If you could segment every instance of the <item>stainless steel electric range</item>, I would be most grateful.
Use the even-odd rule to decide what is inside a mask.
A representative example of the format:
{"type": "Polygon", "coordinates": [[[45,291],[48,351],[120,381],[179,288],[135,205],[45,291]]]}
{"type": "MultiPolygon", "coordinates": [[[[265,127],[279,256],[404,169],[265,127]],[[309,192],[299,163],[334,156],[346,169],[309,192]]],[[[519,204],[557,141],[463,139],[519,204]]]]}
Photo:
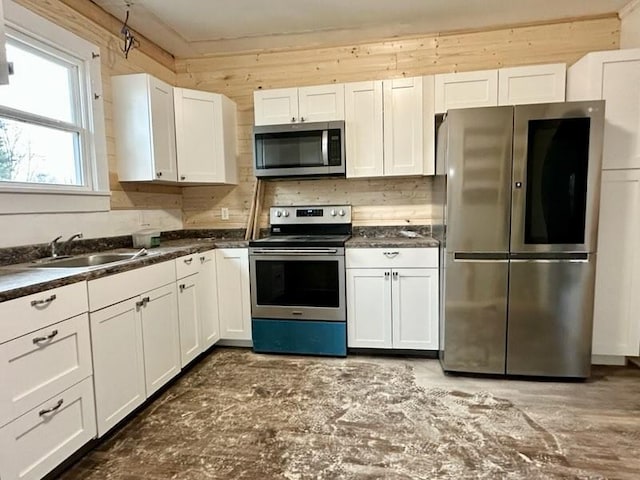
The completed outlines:
{"type": "Polygon", "coordinates": [[[270,208],[270,236],[250,242],[249,254],[250,264],[252,312],[252,335],[254,351],[266,353],[291,353],[336,356],[345,356],[347,350],[346,327],[345,263],[344,244],[351,234],[351,208],[348,204],[325,206],[308,206],[274,207],[270,208]]]}

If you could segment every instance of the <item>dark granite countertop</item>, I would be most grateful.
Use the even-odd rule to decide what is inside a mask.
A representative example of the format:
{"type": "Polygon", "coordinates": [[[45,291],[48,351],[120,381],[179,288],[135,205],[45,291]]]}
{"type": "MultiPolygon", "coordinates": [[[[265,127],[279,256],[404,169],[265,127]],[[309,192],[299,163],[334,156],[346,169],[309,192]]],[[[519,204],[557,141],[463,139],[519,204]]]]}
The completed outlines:
{"type": "Polygon", "coordinates": [[[439,243],[432,235],[432,230],[430,225],[412,226],[412,228],[396,226],[374,227],[354,227],[352,238],[346,242],[345,247],[348,248],[423,248],[438,247],[439,243]]]}
{"type": "MultiPolygon", "coordinates": [[[[161,246],[149,249],[148,255],[135,260],[85,268],[35,268],[33,262],[28,262],[0,267],[0,303],[9,300],[78,282],[90,280],[131,270],[171,260],[183,256],[218,248],[246,248],[249,242],[238,239],[202,238],[184,238],[182,239],[163,240],[161,246]]],[[[135,252],[140,249],[126,248],[118,248],[105,251],[116,252],[135,252]]]]}

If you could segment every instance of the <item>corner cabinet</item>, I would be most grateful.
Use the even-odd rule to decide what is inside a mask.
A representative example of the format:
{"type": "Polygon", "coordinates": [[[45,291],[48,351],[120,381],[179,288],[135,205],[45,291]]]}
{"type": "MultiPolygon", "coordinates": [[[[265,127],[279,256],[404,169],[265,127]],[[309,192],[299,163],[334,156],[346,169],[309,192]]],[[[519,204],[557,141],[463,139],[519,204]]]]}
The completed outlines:
{"type": "Polygon", "coordinates": [[[344,84],[330,84],[325,85],[295,88],[260,90],[254,91],[254,113],[256,126],[267,125],[274,125],[291,123],[314,122],[344,120],[344,84]]]}
{"type": "Polygon", "coordinates": [[[434,149],[433,90],[433,77],[415,77],[380,81],[350,83],[345,85],[345,114],[347,173],[348,178],[387,176],[430,175],[434,173],[434,149]]]}
{"type": "Polygon", "coordinates": [[[147,74],[135,74],[112,77],[114,120],[119,181],[150,181],[177,182],[177,174],[173,87],[147,74]]]}
{"type": "Polygon", "coordinates": [[[142,73],[112,77],[115,138],[119,181],[143,182],[209,184],[237,184],[236,149],[236,104],[224,96],[209,92],[175,88],[147,74],[142,73]]]}
{"type": "Polygon", "coordinates": [[[236,105],[224,95],[175,87],[174,92],[175,124],[178,176],[178,181],[182,183],[206,183],[237,184],[236,150],[236,105]]]}
{"type": "Polygon", "coordinates": [[[385,249],[371,248],[348,248],[346,251],[348,347],[355,348],[438,350],[438,248],[385,249]]]}
{"type": "Polygon", "coordinates": [[[248,341],[252,340],[251,331],[251,306],[249,276],[248,248],[221,248],[215,250],[216,256],[216,266],[218,286],[218,307],[220,322],[220,336],[222,340],[235,340],[248,341]]]}

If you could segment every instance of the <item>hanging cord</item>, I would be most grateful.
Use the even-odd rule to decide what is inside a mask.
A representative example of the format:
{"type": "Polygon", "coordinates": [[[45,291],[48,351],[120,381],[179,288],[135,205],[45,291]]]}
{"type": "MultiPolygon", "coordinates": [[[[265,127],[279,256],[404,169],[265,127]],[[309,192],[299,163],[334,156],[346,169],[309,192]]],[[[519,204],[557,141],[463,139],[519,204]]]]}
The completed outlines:
{"type": "Polygon", "coordinates": [[[139,46],[138,42],[135,38],[128,25],[131,3],[127,2],[127,8],[125,20],[123,25],[121,29],[121,34],[123,35],[124,45],[121,49],[124,54],[125,58],[128,58],[129,51],[139,46]]]}

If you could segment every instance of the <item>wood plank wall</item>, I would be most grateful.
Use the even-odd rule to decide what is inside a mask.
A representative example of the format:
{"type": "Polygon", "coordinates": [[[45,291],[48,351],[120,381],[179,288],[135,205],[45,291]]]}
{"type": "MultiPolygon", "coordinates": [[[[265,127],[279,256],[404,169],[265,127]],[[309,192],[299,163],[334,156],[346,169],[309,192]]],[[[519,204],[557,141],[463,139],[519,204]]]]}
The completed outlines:
{"type": "MultiPolygon", "coordinates": [[[[177,85],[226,94],[238,104],[238,140],[240,184],[236,187],[188,187],[183,190],[183,205],[185,228],[225,228],[245,226],[253,187],[251,131],[253,123],[253,90],[263,89],[415,76],[447,72],[479,70],[530,64],[561,62],[571,64],[588,52],[619,48],[620,22],[616,15],[541,25],[533,25],[482,31],[397,39],[359,45],[305,50],[176,60],[177,85]],[[230,221],[221,221],[220,207],[229,207],[230,221]]],[[[428,178],[310,180],[302,181],[271,181],[266,184],[264,205],[318,204],[347,202],[354,206],[354,225],[383,224],[431,223],[434,181],[428,178]]],[[[266,208],[261,217],[261,225],[266,226],[268,222],[266,208]]]]}
{"type": "Polygon", "coordinates": [[[171,84],[176,84],[173,57],[156,47],[145,49],[149,54],[134,49],[126,60],[122,54],[120,38],[106,29],[116,30],[114,26],[119,23],[116,19],[86,0],[15,0],[20,4],[47,19],[71,31],[81,37],[97,45],[101,51],[101,71],[103,84],[105,119],[110,188],[112,192],[111,209],[182,209],[182,192],[180,187],[149,185],[128,183],[122,184],[118,181],[112,109],[111,76],[132,73],[147,72],[171,84]],[[82,13],[67,4],[75,5],[82,13]],[[156,55],[153,59],[150,54],[156,55]]]}

